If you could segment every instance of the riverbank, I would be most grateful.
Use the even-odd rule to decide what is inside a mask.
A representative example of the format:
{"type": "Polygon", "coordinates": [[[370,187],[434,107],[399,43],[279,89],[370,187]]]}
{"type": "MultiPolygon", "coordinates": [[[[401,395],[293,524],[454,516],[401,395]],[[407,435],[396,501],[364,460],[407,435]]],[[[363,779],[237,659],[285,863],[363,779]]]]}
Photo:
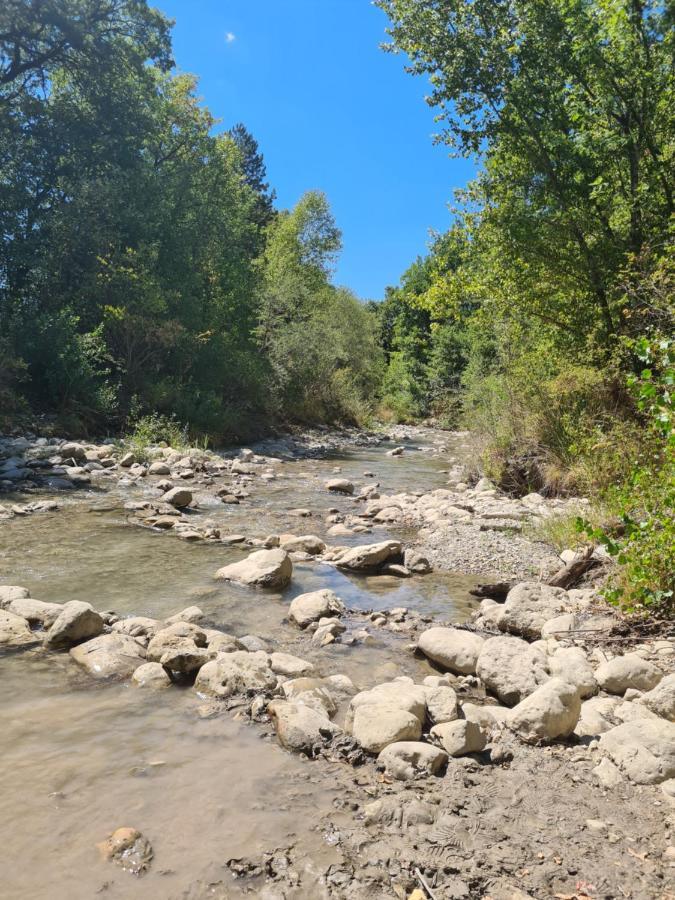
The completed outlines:
{"type": "Polygon", "coordinates": [[[221,454],[156,447],[144,459],[129,459],[121,446],[2,442],[0,480],[5,488],[0,585],[20,585],[33,599],[0,589],[6,620],[22,640],[0,658],[12,724],[2,737],[3,789],[12,820],[28,823],[3,835],[4,843],[22,863],[7,881],[10,897],[63,896],[89,898],[104,885],[109,897],[236,897],[246,894],[270,898],[629,896],[666,898],[672,865],[673,642],[648,640],[624,646],[610,640],[617,621],[591,590],[521,589],[502,602],[473,599],[470,590],[491,577],[540,579],[562,563],[551,550],[528,538],[522,526],[564,508],[545,498],[514,502],[487,485],[462,483],[462,467],[471,451],[466,435],[405,428],[386,435],[317,433],[221,454]],[[137,879],[93,848],[122,825],[136,827],[153,851],[137,879]]]}

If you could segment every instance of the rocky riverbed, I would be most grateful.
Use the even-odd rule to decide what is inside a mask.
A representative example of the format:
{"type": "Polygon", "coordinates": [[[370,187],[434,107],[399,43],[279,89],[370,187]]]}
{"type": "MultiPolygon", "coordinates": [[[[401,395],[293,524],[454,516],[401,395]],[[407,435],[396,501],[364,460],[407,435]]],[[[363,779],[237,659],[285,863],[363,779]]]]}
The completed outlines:
{"type": "Polygon", "coordinates": [[[544,584],[563,563],[551,548],[529,537],[531,524],[583,505],[585,501],[503,497],[486,479],[467,483],[465,464],[473,459],[469,435],[401,428],[385,434],[317,432],[221,453],[156,446],[139,452],[113,442],[90,444],[30,437],[0,439],[0,652],[6,721],[1,738],[4,866],[3,897],[91,898],[101,893],[114,898],[426,898],[671,897],[675,866],[675,643],[668,634],[627,640],[618,619],[599,599],[591,582],[567,591],[544,584]],[[470,591],[489,580],[509,583],[479,602],[470,591]]]}

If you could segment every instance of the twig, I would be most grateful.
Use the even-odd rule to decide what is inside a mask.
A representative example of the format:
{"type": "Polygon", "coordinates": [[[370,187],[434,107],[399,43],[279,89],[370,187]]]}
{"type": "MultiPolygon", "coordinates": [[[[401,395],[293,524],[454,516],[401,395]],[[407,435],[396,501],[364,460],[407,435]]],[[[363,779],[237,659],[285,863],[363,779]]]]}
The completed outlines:
{"type": "Polygon", "coordinates": [[[427,882],[421,873],[420,868],[415,868],[415,873],[419,881],[424,889],[425,889],[429,896],[430,900],[438,900],[437,896],[432,890],[427,882]]]}

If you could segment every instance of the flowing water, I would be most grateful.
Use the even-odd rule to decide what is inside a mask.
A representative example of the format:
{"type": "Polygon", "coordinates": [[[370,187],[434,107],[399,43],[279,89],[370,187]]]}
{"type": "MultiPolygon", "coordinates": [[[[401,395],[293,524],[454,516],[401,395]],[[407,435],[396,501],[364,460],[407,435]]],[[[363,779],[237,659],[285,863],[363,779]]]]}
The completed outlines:
{"type": "MultiPolygon", "coordinates": [[[[300,846],[310,872],[329,865],[335,850],[316,822],[330,811],[341,790],[336,765],[310,762],[285,752],[258,727],[241,722],[231,713],[209,718],[199,716],[200,699],[191,688],[153,693],[125,684],[97,684],[71,664],[68,655],[32,651],[0,657],[0,799],[0,898],[89,900],[100,895],[112,898],[167,898],[212,896],[208,883],[225,880],[227,893],[218,896],[239,896],[239,887],[225,866],[228,860],[256,856],[277,847],[300,846]],[[155,855],[150,872],[138,879],[99,858],[95,845],[122,824],[137,827],[151,840],[155,855]]],[[[330,586],[353,611],[405,606],[446,619],[463,620],[476,605],[467,592],[475,580],[458,574],[437,574],[404,580],[385,577],[352,578],[323,563],[296,563],[292,585],[283,594],[263,593],[214,582],[215,569],[241,558],[245,550],[218,544],[194,543],[128,525],[124,501],[157,495],[150,487],[120,484],[105,492],[86,491],[59,497],[60,510],[0,523],[0,584],[22,584],[38,599],[49,601],[86,600],[98,609],[162,618],[196,602],[215,625],[237,635],[254,633],[316,664],[322,674],[345,673],[363,688],[403,673],[420,678],[430,670],[404,650],[406,639],[375,631],[373,645],[316,647],[285,621],[288,602],[299,593],[330,586]]],[[[278,467],[278,480],[252,485],[251,497],[239,506],[227,506],[197,490],[202,518],[207,516],[226,532],[261,537],[272,532],[316,533],[325,538],[325,512],[333,506],[347,513],[355,510],[353,499],[326,494],[321,485],[338,465],[342,475],[364,485],[363,471],[372,470],[386,493],[442,488],[445,470],[466,453],[461,438],[431,433],[401,458],[387,458],[384,447],[352,449],[330,459],[289,461],[278,467]],[[314,512],[311,518],[292,517],[288,511],[305,506],[314,512]]],[[[329,543],[368,543],[401,533],[383,526],[371,534],[327,539],[329,543]]],[[[317,888],[299,896],[318,897],[317,888]]]]}

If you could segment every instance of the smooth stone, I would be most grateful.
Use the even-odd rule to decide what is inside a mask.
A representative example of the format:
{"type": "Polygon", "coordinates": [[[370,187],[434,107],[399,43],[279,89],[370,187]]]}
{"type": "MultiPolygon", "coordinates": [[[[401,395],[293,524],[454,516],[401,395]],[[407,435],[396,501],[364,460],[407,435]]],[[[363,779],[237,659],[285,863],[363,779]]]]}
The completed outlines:
{"type": "Polygon", "coordinates": [[[434,725],[430,731],[430,737],[434,742],[439,743],[450,756],[457,757],[484,750],[488,740],[488,733],[476,722],[466,719],[457,719],[457,720],[434,725]]]}
{"type": "Polygon", "coordinates": [[[438,748],[419,741],[398,741],[388,745],[378,755],[377,764],[384,769],[387,774],[398,780],[409,780],[419,775],[438,775],[447,762],[447,754],[438,748]]]}
{"type": "Polygon", "coordinates": [[[276,589],[281,589],[287,586],[291,581],[293,568],[292,562],[289,556],[283,549],[270,549],[268,550],[259,550],[251,554],[243,560],[224,567],[216,572],[216,578],[245,585],[276,589]]]}
{"type": "Polygon", "coordinates": [[[539,687],[516,706],[508,720],[509,727],[528,743],[535,743],[567,737],[573,733],[579,719],[581,708],[581,701],[577,687],[559,678],[553,678],[539,687]]]}
{"type": "Polygon", "coordinates": [[[71,649],[69,654],[73,660],[84,668],[92,675],[98,678],[127,678],[146,660],[146,651],[132,636],[116,633],[100,635],[71,649]]]}
{"type": "Polygon", "coordinates": [[[445,627],[432,627],[421,634],[418,641],[418,649],[434,662],[446,669],[458,674],[475,674],[477,662],[485,642],[480,636],[468,631],[445,627]]]}
{"type": "Polygon", "coordinates": [[[65,603],[61,612],[52,625],[45,637],[45,646],[52,648],[67,647],[80,641],[96,637],[103,631],[104,621],[98,612],[89,604],[82,601],[70,601],[65,603]]]}

